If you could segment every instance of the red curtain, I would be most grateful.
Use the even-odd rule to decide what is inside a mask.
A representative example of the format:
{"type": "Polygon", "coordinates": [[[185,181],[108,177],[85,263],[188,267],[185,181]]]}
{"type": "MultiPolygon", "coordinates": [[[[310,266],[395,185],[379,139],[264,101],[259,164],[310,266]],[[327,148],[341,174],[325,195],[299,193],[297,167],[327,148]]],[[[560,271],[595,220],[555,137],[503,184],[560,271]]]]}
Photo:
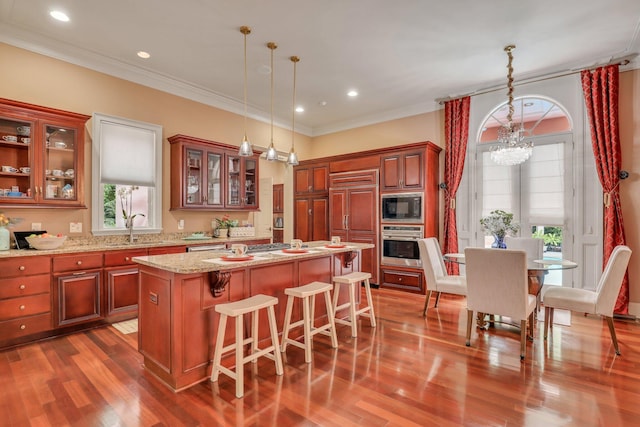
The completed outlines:
{"type": "MultiPolygon", "coordinates": [[[[463,172],[468,138],[469,124],[470,96],[445,102],[445,167],[444,171],[445,197],[444,222],[444,238],[443,253],[458,253],[458,238],[457,231],[455,198],[463,172]]],[[[448,274],[459,274],[458,264],[453,263],[447,263],[448,274]]]]}
{"type": "MultiPolygon", "coordinates": [[[[582,85],[590,127],[592,143],[597,171],[604,193],[604,264],[606,264],[615,246],[626,244],[620,198],[619,189],[621,162],[621,152],[619,136],[618,107],[619,83],[619,68],[617,64],[598,68],[592,71],[586,70],[581,72],[582,85]]],[[[614,310],[617,314],[628,314],[629,292],[629,286],[628,273],[626,273],[623,282],[614,310]]]]}

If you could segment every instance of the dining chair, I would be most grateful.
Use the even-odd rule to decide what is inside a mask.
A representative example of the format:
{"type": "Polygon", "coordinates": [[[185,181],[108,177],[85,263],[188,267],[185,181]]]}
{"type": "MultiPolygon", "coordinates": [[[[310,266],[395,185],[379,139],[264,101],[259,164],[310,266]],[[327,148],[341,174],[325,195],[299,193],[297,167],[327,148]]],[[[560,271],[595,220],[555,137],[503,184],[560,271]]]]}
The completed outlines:
{"type": "Polygon", "coordinates": [[[426,318],[429,302],[432,292],[436,292],[436,299],[434,307],[437,308],[439,301],[441,292],[459,295],[466,295],[467,291],[466,280],[464,276],[458,275],[449,275],[446,269],[440,247],[437,239],[433,237],[418,240],[419,251],[422,265],[425,276],[426,288],[426,297],[422,316],[426,318]]]}
{"type": "Polygon", "coordinates": [[[551,287],[544,293],[543,304],[545,308],[544,339],[547,339],[548,329],[552,327],[554,310],[557,308],[604,316],[607,321],[612,341],[616,354],[620,356],[620,352],[613,322],[613,312],[629,261],[632,252],[630,248],[624,245],[619,245],[614,248],[606,265],[595,290],[591,290],[579,288],[551,287]]]}
{"type": "Polygon", "coordinates": [[[536,304],[536,297],[528,293],[527,261],[525,252],[520,250],[477,248],[465,248],[465,258],[467,289],[467,326],[466,345],[470,346],[471,331],[475,312],[482,316],[490,314],[510,317],[514,321],[520,323],[521,332],[520,341],[520,359],[524,360],[526,353],[527,319],[529,320],[529,333],[533,336],[533,314],[536,304]]]}
{"type": "Polygon", "coordinates": [[[527,255],[527,260],[535,260],[543,258],[543,252],[544,240],[540,238],[526,237],[518,237],[506,236],[504,241],[508,249],[519,250],[524,250],[527,255]]]}

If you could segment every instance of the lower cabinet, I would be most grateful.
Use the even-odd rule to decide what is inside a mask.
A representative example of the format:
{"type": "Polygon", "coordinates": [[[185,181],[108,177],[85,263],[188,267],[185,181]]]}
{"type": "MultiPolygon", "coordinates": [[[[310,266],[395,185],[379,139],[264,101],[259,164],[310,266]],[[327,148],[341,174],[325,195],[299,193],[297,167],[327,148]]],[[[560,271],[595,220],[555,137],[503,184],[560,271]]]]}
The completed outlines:
{"type": "Polygon", "coordinates": [[[101,270],[93,270],[76,273],[72,273],[54,276],[55,284],[54,290],[55,300],[58,308],[55,317],[55,325],[59,327],[101,319],[103,315],[101,308],[101,270]]]}
{"type": "Polygon", "coordinates": [[[109,322],[120,321],[137,317],[138,305],[138,267],[130,267],[128,268],[113,268],[105,269],[105,282],[107,289],[107,308],[106,317],[109,322]]]}
{"type": "Polygon", "coordinates": [[[381,270],[382,272],[382,277],[380,283],[382,287],[399,289],[423,294],[425,290],[424,285],[423,272],[419,269],[414,269],[399,267],[389,267],[383,266],[381,270]]]}

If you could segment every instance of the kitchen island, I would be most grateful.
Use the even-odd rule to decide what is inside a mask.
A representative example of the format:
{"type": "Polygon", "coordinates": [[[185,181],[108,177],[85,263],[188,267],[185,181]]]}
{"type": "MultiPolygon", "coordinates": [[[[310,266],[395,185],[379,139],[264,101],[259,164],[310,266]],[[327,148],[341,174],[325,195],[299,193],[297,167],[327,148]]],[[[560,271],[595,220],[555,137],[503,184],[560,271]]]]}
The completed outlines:
{"type": "MultiPolygon", "coordinates": [[[[251,254],[253,259],[225,261],[222,257],[227,256],[229,252],[198,252],[137,257],[133,260],[139,264],[139,350],[143,356],[145,369],[175,391],[180,391],[209,378],[219,316],[214,309],[216,304],[237,301],[259,293],[277,297],[276,316],[278,325],[282,327],[286,303],[285,288],[300,286],[315,281],[331,282],[333,276],[360,270],[360,250],[373,248],[372,244],[346,243],[340,248],[328,248],[329,241],[309,242],[307,252],[290,254],[279,250],[251,254]]],[[[225,345],[231,342],[233,335],[233,322],[229,322],[225,345]]],[[[268,328],[261,328],[261,339],[269,339],[268,328]]],[[[315,318],[326,317],[326,313],[318,307],[315,318]]],[[[259,324],[267,325],[266,314],[259,324]]]]}

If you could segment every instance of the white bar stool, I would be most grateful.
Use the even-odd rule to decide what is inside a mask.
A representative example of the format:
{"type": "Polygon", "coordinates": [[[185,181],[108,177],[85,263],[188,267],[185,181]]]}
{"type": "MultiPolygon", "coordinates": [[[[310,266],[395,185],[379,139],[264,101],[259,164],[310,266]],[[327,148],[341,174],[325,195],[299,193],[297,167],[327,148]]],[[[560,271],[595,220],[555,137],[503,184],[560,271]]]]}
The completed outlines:
{"type": "Polygon", "coordinates": [[[260,294],[235,302],[215,305],[215,311],[221,314],[217,334],[211,378],[212,383],[217,381],[220,372],[236,380],[236,397],[241,398],[244,393],[244,364],[251,361],[256,364],[258,357],[265,356],[275,361],[277,375],[283,375],[283,366],[279,346],[274,307],[278,302],[277,298],[260,294]],[[267,309],[272,344],[264,349],[258,349],[258,321],[260,309],[267,309]],[[228,316],[235,317],[235,342],[225,347],[224,338],[228,316]],[[235,371],[221,365],[221,360],[224,353],[235,351],[235,371]],[[244,328],[243,315],[251,312],[251,336],[244,339],[244,328]],[[246,344],[251,344],[251,349],[248,355],[244,356],[244,348],[246,344]]]}
{"type": "Polygon", "coordinates": [[[319,333],[330,336],[333,349],[337,348],[338,344],[334,320],[334,314],[330,295],[333,285],[328,283],[320,282],[315,281],[306,285],[285,289],[284,291],[288,296],[281,347],[281,351],[285,352],[288,344],[289,344],[305,349],[305,363],[311,363],[311,355],[312,337],[319,333]],[[318,327],[314,327],[315,301],[315,296],[322,293],[324,295],[327,312],[328,323],[318,327]],[[303,310],[303,316],[301,320],[291,323],[291,321],[294,298],[301,298],[303,310]],[[303,343],[288,337],[290,330],[301,326],[304,328],[303,343]]]}
{"type": "Polygon", "coordinates": [[[333,296],[333,310],[335,315],[341,309],[349,308],[349,321],[335,317],[335,323],[351,326],[352,337],[357,337],[357,319],[359,315],[369,318],[372,327],[376,327],[376,323],[370,287],[370,282],[371,274],[366,272],[353,272],[348,274],[334,277],[333,281],[336,285],[333,296]],[[356,296],[355,292],[356,288],[362,281],[364,284],[367,302],[367,306],[356,310],[356,296]],[[348,285],[349,301],[339,306],[338,301],[340,285],[348,285]]]}

